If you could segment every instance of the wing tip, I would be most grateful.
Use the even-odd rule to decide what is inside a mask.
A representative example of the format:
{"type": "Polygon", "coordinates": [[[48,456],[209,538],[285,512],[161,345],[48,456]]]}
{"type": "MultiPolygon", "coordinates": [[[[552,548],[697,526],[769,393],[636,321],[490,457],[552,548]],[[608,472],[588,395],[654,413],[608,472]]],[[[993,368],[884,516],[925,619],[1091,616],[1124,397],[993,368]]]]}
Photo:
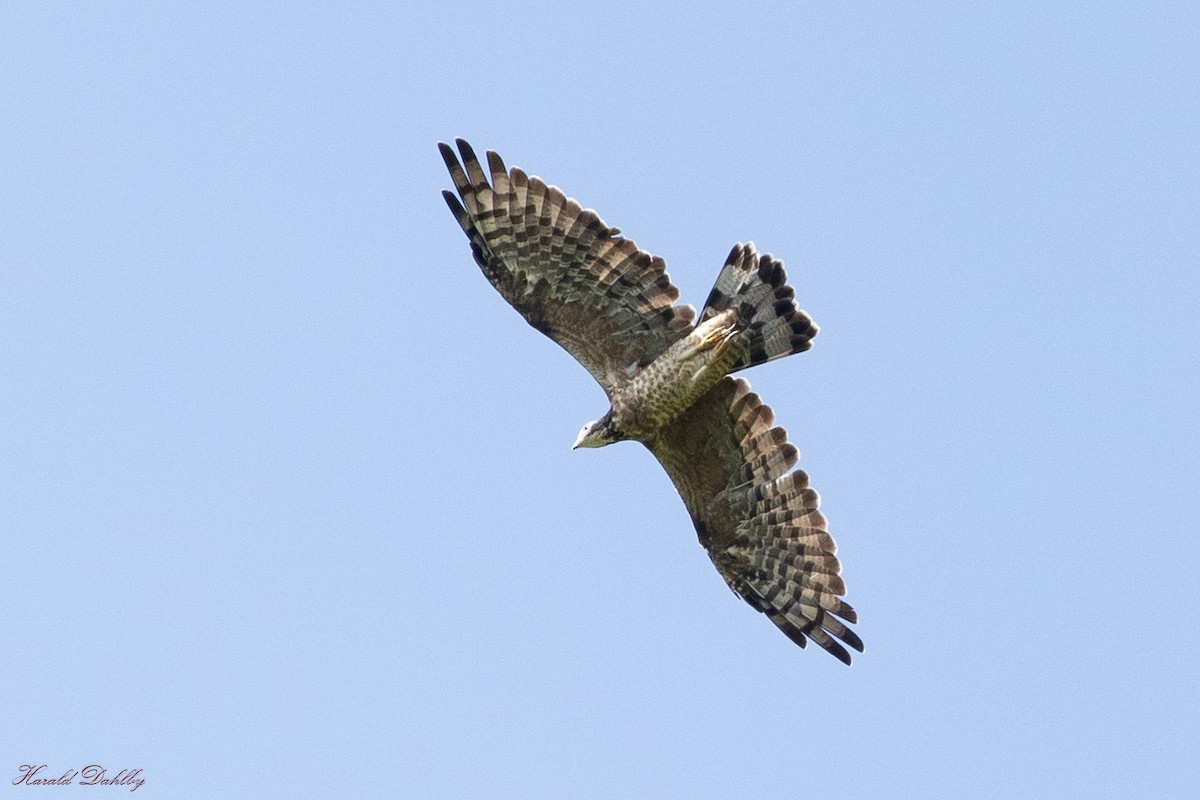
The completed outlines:
{"type": "Polygon", "coordinates": [[[865,653],[865,647],[864,643],[857,633],[847,628],[839,637],[843,642],[858,652],[865,653]]]}
{"type": "Polygon", "coordinates": [[[819,643],[825,651],[831,654],[841,662],[847,666],[851,666],[853,659],[847,650],[843,647],[835,642],[828,643],[819,643]]]}
{"type": "Polygon", "coordinates": [[[495,176],[507,173],[507,169],[499,154],[494,151],[489,149],[485,154],[491,173],[495,176]]]}
{"type": "Polygon", "coordinates": [[[456,169],[462,169],[457,155],[454,150],[449,144],[439,141],[437,144],[439,152],[446,166],[452,173],[456,169]]]}

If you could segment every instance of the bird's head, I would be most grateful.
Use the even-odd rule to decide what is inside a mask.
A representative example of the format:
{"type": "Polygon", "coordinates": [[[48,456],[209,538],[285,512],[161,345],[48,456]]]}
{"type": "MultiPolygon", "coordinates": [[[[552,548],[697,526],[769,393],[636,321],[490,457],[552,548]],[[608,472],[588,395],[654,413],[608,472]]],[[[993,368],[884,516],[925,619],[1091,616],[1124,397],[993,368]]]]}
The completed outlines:
{"type": "Polygon", "coordinates": [[[588,448],[597,448],[619,441],[623,438],[613,426],[611,409],[605,416],[587,423],[582,428],[572,448],[577,449],[581,447],[588,448]]]}

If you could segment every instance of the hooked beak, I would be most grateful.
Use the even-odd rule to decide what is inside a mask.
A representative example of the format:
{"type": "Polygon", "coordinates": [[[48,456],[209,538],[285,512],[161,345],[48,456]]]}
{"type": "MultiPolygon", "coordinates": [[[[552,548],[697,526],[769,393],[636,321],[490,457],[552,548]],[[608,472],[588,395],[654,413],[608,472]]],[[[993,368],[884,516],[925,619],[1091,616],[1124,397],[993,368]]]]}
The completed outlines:
{"type": "Polygon", "coordinates": [[[579,435],[572,446],[572,450],[583,448],[598,448],[609,444],[614,440],[612,436],[610,414],[599,419],[591,421],[581,428],[579,435]]]}
{"type": "Polygon", "coordinates": [[[582,447],[597,447],[601,446],[593,440],[589,442],[589,437],[593,436],[600,425],[600,420],[590,422],[581,428],[579,435],[572,446],[572,450],[578,449],[582,447]]]}

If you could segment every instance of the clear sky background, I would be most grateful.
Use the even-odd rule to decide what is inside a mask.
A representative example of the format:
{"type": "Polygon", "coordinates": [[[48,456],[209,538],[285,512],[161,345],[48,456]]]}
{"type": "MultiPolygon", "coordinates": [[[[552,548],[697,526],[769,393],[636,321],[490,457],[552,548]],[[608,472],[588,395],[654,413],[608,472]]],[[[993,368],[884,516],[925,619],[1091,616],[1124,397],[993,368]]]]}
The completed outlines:
{"type": "Polygon", "coordinates": [[[22,764],[144,770],[138,797],[857,798],[1190,797],[1200,779],[1197,307],[1200,301],[1200,11],[1194,3],[979,3],[583,4],[150,4],[16,3],[0,5],[0,781],[0,797],[113,797],[123,789],[9,787],[22,764]],[[579,425],[606,410],[604,394],[581,367],[509,309],[480,274],[438,191],[451,185],[434,145],[459,135],[558,185],[666,262],[686,301],[702,303],[731,244],[748,239],[785,260],[800,301],[823,328],[811,351],[746,374],[796,442],[836,536],[867,651],[849,670],[815,647],[802,652],[724,587],[666,476],[640,445],[570,452],[579,425]]]}

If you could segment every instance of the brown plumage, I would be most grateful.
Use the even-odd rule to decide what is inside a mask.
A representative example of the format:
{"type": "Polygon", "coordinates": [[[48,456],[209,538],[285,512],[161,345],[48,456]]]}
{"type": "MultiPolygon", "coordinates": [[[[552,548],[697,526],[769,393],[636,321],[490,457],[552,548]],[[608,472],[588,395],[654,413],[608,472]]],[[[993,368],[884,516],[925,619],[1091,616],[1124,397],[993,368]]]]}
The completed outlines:
{"type": "Polygon", "coordinates": [[[840,598],[845,592],[835,545],[804,471],[791,471],[799,456],[783,429],[773,426],[773,413],[744,382],[728,373],[808,349],[818,327],[796,305],[781,262],[747,244],[733,247],[698,320],[691,306],[674,305],[680,294],[668,278],[663,260],[647,253],[562,192],[487,153],[487,172],[465,140],[456,140],[462,161],[447,144],[438,144],[458,193],[442,193],[470,242],[475,259],[493,286],[529,323],[564,347],[595,377],[610,398],[610,412],[584,427],[575,446],[595,447],[626,439],[641,441],[655,455],[673,481],[716,568],[733,591],[769,618],[801,648],[810,639],[849,665],[847,646],[862,652],[862,640],[844,624],[856,622],[855,611],[840,598]]]}

